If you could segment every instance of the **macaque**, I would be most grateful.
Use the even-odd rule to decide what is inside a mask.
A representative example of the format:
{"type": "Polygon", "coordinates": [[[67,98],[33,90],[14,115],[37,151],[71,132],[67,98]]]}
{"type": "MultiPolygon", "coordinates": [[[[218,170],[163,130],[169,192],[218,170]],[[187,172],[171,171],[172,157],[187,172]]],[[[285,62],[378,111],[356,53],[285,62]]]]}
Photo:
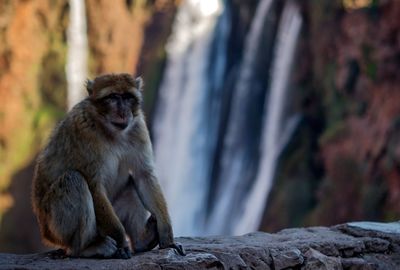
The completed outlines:
{"type": "Polygon", "coordinates": [[[155,172],[151,142],[141,108],[143,82],[141,78],[135,78],[128,74],[106,74],[87,82],[88,97],[76,105],[57,126],[51,136],[48,143],[38,157],[33,182],[33,192],[32,197],[33,207],[39,223],[42,237],[47,244],[61,248],[67,255],[77,257],[130,258],[133,253],[151,250],[158,244],[160,248],[174,248],[180,255],[185,255],[182,246],[174,241],[171,223],[166,203],[155,172]]]}

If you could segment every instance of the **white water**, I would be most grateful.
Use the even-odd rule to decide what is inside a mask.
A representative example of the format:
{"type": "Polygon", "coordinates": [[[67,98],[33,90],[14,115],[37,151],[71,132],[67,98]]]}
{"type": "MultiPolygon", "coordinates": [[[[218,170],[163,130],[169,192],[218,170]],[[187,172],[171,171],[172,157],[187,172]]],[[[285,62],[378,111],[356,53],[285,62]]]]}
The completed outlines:
{"type": "Polygon", "coordinates": [[[298,6],[289,0],[285,5],[282,17],[278,31],[274,62],[272,72],[272,80],[270,88],[270,92],[265,110],[266,120],[264,124],[263,131],[261,151],[261,157],[258,174],[255,182],[248,196],[243,213],[235,228],[234,233],[239,234],[247,233],[258,229],[262,218],[268,195],[272,185],[278,157],[282,143],[283,122],[285,102],[288,98],[287,90],[288,86],[288,82],[297,42],[301,27],[302,21],[298,6]]]}
{"type": "Polygon", "coordinates": [[[217,20],[223,9],[222,3],[218,0],[186,0],[180,6],[167,47],[168,60],[163,80],[161,85],[158,105],[154,121],[155,159],[160,181],[169,206],[174,211],[170,211],[175,235],[196,235],[201,234],[202,212],[204,212],[210,167],[209,157],[211,148],[208,144],[208,134],[212,136],[207,129],[207,114],[205,110],[208,96],[208,72],[209,58],[213,36],[217,20]]]}
{"type": "Polygon", "coordinates": [[[268,17],[268,13],[271,7],[273,0],[261,0],[258,5],[256,11],[254,18],[251,25],[249,34],[246,38],[245,43],[243,60],[240,71],[238,81],[237,79],[238,87],[237,85],[239,95],[236,100],[240,100],[244,98],[248,94],[249,86],[255,67],[255,63],[257,58],[260,41],[265,21],[268,17]]]}
{"type": "Polygon", "coordinates": [[[221,182],[217,191],[215,205],[208,220],[206,234],[225,234],[230,232],[232,222],[231,218],[233,202],[238,199],[235,196],[238,185],[243,180],[242,178],[246,156],[243,149],[237,147],[238,141],[238,137],[243,127],[239,123],[244,122],[243,118],[247,117],[244,113],[243,106],[250,90],[253,73],[255,69],[255,64],[259,50],[259,46],[262,35],[263,28],[273,1],[271,0],[261,0],[258,5],[248,34],[245,41],[244,54],[239,73],[238,79],[236,80],[237,84],[232,101],[231,115],[229,124],[226,137],[224,143],[224,152],[222,156],[221,169],[221,182]]]}
{"type": "Polygon", "coordinates": [[[87,74],[87,29],[86,22],[85,1],[81,0],[69,0],[70,12],[70,20],[68,28],[67,37],[68,48],[66,68],[67,88],[67,104],[69,110],[77,103],[85,97],[84,81],[85,82],[87,74]]]}

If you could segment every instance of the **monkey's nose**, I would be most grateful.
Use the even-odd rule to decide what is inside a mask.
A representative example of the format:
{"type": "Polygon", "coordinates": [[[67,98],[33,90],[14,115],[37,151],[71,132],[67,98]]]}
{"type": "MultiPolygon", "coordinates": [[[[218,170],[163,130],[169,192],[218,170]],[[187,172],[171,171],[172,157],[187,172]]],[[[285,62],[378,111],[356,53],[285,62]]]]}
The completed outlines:
{"type": "Polygon", "coordinates": [[[124,130],[128,125],[128,123],[124,122],[112,122],[113,125],[119,129],[124,130]]]}

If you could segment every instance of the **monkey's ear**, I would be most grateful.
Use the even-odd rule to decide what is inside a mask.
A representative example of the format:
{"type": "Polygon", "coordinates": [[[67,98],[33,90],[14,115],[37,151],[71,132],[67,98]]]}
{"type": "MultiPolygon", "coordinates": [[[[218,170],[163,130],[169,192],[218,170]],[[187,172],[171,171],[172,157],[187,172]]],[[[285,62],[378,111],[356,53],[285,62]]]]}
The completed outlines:
{"type": "Polygon", "coordinates": [[[88,92],[88,93],[90,97],[93,93],[93,86],[94,82],[92,80],[88,79],[86,81],[86,88],[88,92]]]}
{"type": "Polygon", "coordinates": [[[143,84],[144,86],[143,80],[140,76],[136,78],[135,81],[135,87],[140,91],[144,90],[143,89],[143,84]]]}

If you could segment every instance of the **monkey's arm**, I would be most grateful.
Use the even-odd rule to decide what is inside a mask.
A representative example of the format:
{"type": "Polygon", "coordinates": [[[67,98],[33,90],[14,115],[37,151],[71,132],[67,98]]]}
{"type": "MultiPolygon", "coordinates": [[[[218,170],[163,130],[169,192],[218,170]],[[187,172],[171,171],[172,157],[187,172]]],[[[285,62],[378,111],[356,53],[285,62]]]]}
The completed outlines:
{"type": "Polygon", "coordinates": [[[181,245],[174,242],[173,233],[170,218],[168,212],[167,205],[156,176],[151,170],[146,172],[141,172],[139,176],[134,180],[134,184],[140,198],[142,202],[145,207],[150,213],[156,217],[157,223],[157,228],[159,236],[159,244],[160,248],[166,248],[170,247],[175,249],[181,255],[186,255],[181,245]]]}
{"type": "Polygon", "coordinates": [[[103,186],[99,184],[91,188],[92,195],[93,199],[97,226],[99,231],[106,236],[110,236],[117,242],[117,246],[119,249],[118,254],[114,256],[125,258],[131,256],[131,252],[125,236],[125,230],[122,224],[116,214],[113,208],[111,203],[107,197],[105,190],[103,186]]]}

